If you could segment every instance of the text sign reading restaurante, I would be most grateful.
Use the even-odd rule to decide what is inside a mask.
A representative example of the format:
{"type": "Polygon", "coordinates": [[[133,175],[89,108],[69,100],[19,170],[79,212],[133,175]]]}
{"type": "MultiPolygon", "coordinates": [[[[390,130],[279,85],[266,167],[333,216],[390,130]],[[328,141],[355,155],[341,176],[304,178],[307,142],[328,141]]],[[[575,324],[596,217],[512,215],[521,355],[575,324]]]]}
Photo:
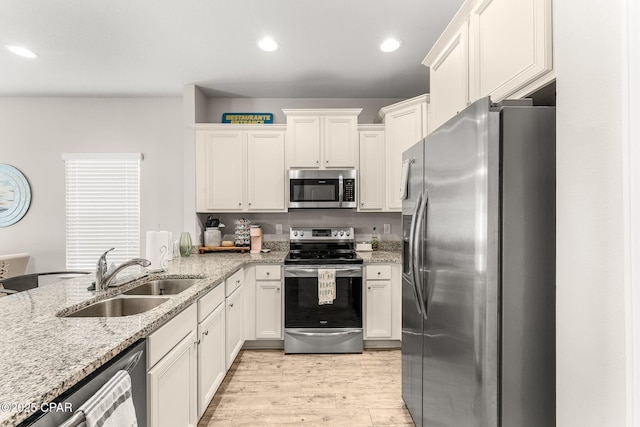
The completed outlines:
{"type": "Polygon", "coordinates": [[[222,123],[239,124],[273,124],[273,114],[269,113],[224,113],[222,117],[222,123]]]}

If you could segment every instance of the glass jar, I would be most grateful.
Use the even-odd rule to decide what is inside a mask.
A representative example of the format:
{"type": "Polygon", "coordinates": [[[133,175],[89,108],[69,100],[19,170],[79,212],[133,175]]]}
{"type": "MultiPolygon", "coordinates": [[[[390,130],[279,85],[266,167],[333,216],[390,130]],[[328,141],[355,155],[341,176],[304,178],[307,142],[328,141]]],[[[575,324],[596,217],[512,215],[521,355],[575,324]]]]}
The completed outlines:
{"type": "Polygon", "coordinates": [[[191,237],[189,232],[182,232],[179,242],[179,247],[180,255],[183,257],[187,257],[191,255],[192,249],[192,242],[191,237]]]}

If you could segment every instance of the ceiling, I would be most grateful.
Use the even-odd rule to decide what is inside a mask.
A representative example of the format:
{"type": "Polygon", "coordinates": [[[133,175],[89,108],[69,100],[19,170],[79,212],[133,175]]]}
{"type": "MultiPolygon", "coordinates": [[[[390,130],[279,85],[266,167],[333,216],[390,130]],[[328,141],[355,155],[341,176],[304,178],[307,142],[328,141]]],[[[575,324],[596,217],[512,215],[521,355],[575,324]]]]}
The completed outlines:
{"type": "Polygon", "coordinates": [[[0,96],[109,97],[181,96],[184,84],[196,83],[210,96],[272,98],[403,98],[428,92],[428,71],[421,62],[463,0],[291,0],[253,1],[226,0],[67,0],[62,2],[47,0],[1,0],[0,8],[0,96]],[[389,35],[401,39],[403,44],[397,52],[383,54],[377,46],[389,35]],[[22,45],[38,53],[38,59],[28,59],[17,56],[4,49],[4,45],[22,45]],[[279,41],[280,49],[270,54],[257,49],[257,40],[267,35],[279,41]]]}

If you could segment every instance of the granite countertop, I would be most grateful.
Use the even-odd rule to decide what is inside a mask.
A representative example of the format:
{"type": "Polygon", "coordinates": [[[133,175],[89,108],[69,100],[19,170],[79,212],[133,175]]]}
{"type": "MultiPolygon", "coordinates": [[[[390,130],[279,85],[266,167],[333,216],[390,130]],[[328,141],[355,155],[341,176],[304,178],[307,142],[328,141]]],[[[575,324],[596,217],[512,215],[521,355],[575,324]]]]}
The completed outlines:
{"type": "Polygon", "coordinates": [[[18,410],[18,406],[37,408],[51,401],[138,340],[145,337],[247,263],[282,263],[287,252],[283,250],[260,254],[209,254],[173,259],[165,272],[148,276],[136,282],[103,292],[87,291],[87,287],[94,279],[92,275],[73,279],[0,298],[0,316],[2,323],[0,354],[0,427],[13,426],[32,415],[33,411],[18,410]],[[166,276],[201,278],[200,282],[157,307],[139,315],[109,318],[72,318],[58,317],[57,313],[67,313],[94,302],[118,294],[135,286],[141,282],[166,276]]]}
{"type": "MultiPolygon", "coordinates": [[[[268,253],[255,254],[219,253],[177,258],[170,262],[166,272],[152,274],[128,284],[103,292],[87,291],[87,287],[94,279],[93,275],[73,279],[0,298],[0,314],[3,325],[0,349],[0,427],[12,426],[29,417],[33,412],[19,411],[17,406],[40,408],[74,385],[138,340],[145,337],[220,283],[247,263],[283,263],[287,250],[275,250],[268,253]],[[199,283],[172,297],[168,301],[153,309],[138,315],[108,318],[74,318],[58,317],[95,302],[121,293],[143,282],[162,277],[182,277],[202,279],[199,283]]],[[[358,253],[365,263],[401,263],[401,251],[394,249],[358,253]]]]}

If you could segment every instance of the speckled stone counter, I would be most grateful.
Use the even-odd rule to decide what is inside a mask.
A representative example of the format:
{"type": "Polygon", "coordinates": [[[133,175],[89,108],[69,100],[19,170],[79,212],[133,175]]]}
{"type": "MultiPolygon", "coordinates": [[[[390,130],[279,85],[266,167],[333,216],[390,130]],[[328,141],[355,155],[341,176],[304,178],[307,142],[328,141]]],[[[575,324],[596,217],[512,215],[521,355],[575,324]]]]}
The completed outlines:
{"type": "Polygon", "coordinates": [[[376,250],[378,251],[364,252],[356,252],[363,260],[364,264],[375,263],[402,263],[402,252],[399,250],[376,250]]]}
{"type": "Polygon", "coordinates": [[[86,291],[93,278],[89,276],[77,278],[0,298],[0,317],[2,324],[0,339],[0,427],[13,426],[30,416],[32,412],[18,411],[17,405],[39,408],[74,385],[136,341],[145,337],[247,263],[282,263],[287,251],[275,251],[264,254],[217,254],[197,255],[173,260],[165,272],[148,276],[138,281],[104,292],[86,291]],[[58,316],[130,289],[143,281],[166,276],[200,278],[200,282],[157,307],[142,314],[122,317],[104,318],[67,318],[58,316]]]}

